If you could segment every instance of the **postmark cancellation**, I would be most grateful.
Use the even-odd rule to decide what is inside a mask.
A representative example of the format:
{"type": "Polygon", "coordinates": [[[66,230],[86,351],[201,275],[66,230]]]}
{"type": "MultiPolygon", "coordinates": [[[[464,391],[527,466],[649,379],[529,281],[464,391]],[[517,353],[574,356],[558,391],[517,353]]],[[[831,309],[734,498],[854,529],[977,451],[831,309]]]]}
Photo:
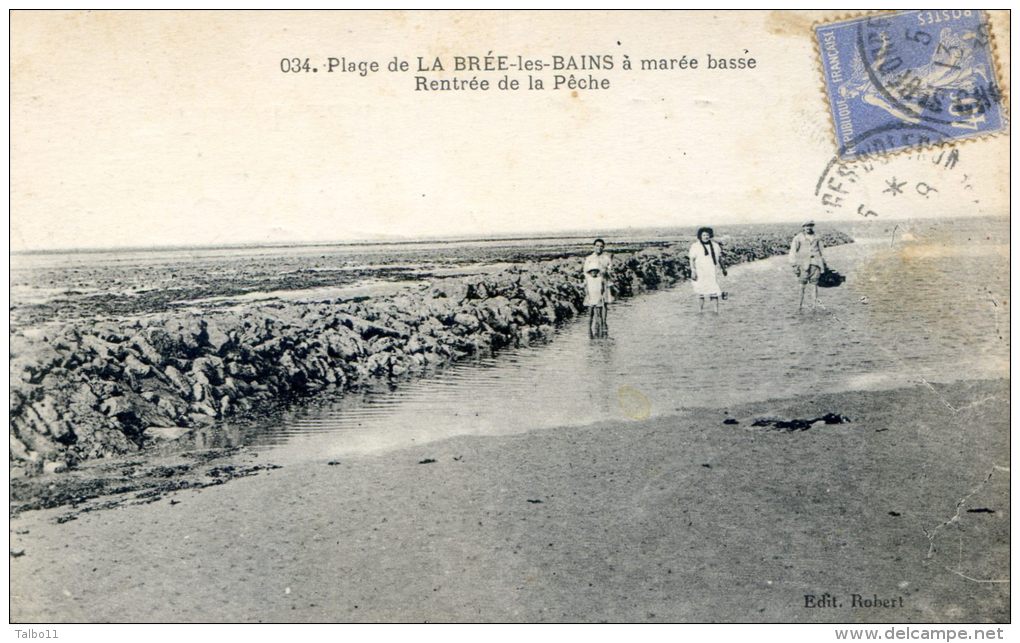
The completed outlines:
{"type": "Polygon", "coordinates": [[[1008,127],[1002,88],[997,77],[989,18],[985,12],[976,10],[919,10],[884,13],[819,24],[813,29],[820,56],[827,100],[833,121],[838,156],[842,161],[1000,133],[1008,127]]]}

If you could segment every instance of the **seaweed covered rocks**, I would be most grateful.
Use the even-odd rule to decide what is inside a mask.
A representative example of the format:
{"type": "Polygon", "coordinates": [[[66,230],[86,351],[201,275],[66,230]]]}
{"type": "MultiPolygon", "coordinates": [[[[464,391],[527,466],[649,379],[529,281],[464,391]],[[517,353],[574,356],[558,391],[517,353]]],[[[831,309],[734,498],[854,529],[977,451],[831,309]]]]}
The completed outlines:
{"type": "MultiPolygon", "coordinates": [[[[334,300],[309,303],[259,302],[208,312],[180,311],[162,312],[124,319],[59,321],[11,332],[10,457],[14,475],[61,470],[87,459],[132,452],[150,445],[168,444],[206,430],[221,420],[328,389],[344,390],[426,374],[445,363],[545,339],[555,326],[577,315],[582,308],[580,258],[575,257],[522,263],[485,276],[436,279],[391,295],[363,300],[334,300]]],[[[613,290],[621,297],[674,284],[689,277],[685,248],[650,248],[614,257],[613,290]]],[[[789,240],[764,236],[738,239],[724,246],[724,258],[731,264],[786,253],[789,240]]],[[[846,235],[829,234],[824,241],[832,245],[851,241],[846,235]]]]}

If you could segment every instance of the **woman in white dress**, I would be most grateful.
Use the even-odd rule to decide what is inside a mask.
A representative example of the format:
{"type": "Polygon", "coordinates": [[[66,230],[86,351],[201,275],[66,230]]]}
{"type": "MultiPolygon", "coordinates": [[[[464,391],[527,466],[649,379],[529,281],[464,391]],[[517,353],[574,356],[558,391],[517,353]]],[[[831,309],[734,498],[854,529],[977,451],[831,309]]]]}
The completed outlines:
{"type": "Polygon", "coordinates": [[[697,240],[691,245],[688,256],[690,261],[691,275],[694,291],[699,297],[699,311],[703,311],[706,297],[715,301],[715,311],[719,312],[719,300],[724,295],[718,279],[720,272],[724,277],[727,273],[722,262],[722,250],[720,245],[712,239],[714,232],[710,227],[702,227],[697,230],[697,240]]]}

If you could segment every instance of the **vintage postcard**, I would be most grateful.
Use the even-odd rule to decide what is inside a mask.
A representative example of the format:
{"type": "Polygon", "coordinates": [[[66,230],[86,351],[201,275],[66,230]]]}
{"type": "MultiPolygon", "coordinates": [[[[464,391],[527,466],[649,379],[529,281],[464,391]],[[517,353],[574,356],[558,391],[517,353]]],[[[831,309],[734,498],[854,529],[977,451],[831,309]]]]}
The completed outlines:
{"type": "Polygon", "coordinates": [[[41,638],[77,623],[823,623],[828,637],[927,638],[953,622],[971,638],[994,638],[1010,620],[1009,14],[1005,11],[15,11],[10,14],[10,620],[21,638],[41,638]]]}

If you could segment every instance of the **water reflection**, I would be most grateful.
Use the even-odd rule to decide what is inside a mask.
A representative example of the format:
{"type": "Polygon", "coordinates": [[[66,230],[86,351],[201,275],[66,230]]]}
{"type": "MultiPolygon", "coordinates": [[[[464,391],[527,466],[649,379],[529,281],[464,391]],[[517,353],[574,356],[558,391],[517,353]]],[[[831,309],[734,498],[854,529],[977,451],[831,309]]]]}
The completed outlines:
{"type": "Polygon", "coordinates": [[[783,257],[731,268],[727,288],[732,293],[719,312],[699,312],[688,285],[613,304],[609,317],[611,338],[590,340],[585,318],[563,327],[547,345],[506,351],[494,359],[481,359],[446,369],[429,379],[408,382],[392,392],[367,392],[317,400],[242,433],[201,432],[208,443],[237,440],[267,447],[276,462],[313,460],[401,446],[465,434],[503,434],[612,420],[635,421],[699,405],[720,408],[748,401],[787,398],[811,392],[899,386],[921,381],[951,381],[960,377],[1008,377],[1008,278],[997,262],[973,263],[970,273],[988,275],[981,284],[1000,305],[988,306],[988,294],[955,275],[961,258],[925,257],[926,269],[897,272],[895,284],[872,277],[887,270],[884,245],[863,243],[829,249],[829,261],[849,277],[844,287],[822,291],[822,308],[797,313],[798,290],[783,257]]]}
{"type": "Polygon", "coordinates": [[[614,361],[615,340],[611,337],[591,339],[583,351],[585,358],[580,377],[586,381],[590,386],[586,391],[591,412],[595,417],[609,417],[612,412],[617,378],[616,373],[617,366],[614,361]]]}

